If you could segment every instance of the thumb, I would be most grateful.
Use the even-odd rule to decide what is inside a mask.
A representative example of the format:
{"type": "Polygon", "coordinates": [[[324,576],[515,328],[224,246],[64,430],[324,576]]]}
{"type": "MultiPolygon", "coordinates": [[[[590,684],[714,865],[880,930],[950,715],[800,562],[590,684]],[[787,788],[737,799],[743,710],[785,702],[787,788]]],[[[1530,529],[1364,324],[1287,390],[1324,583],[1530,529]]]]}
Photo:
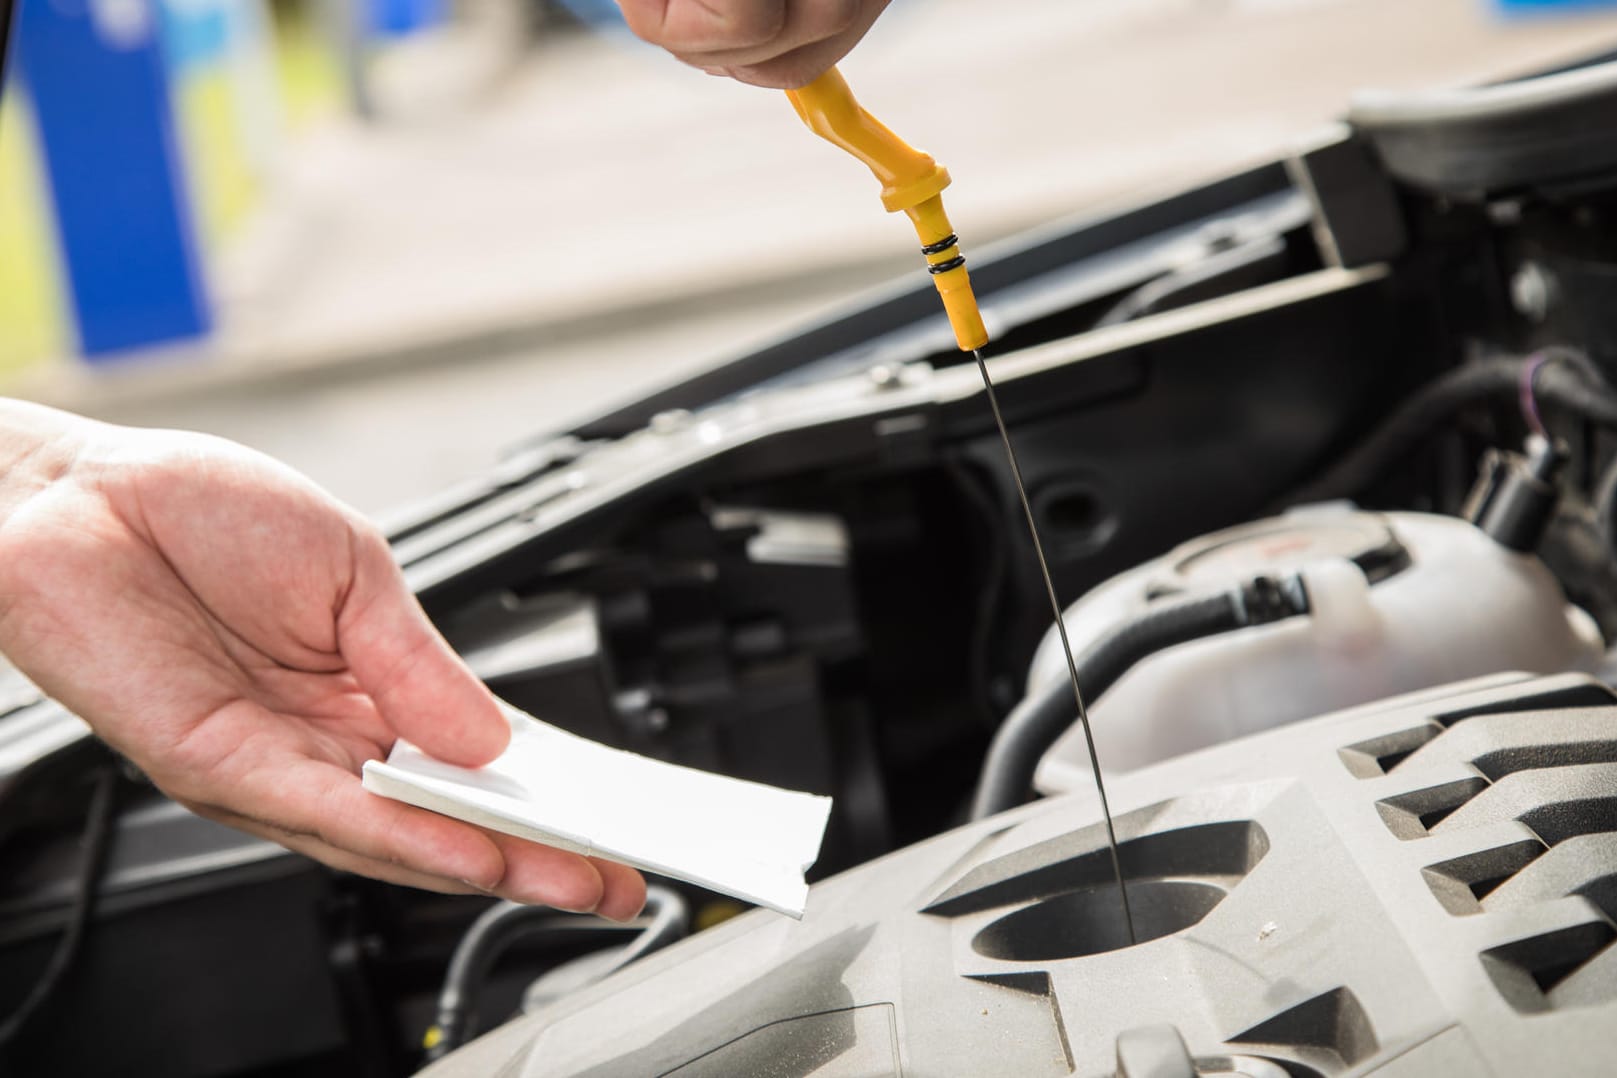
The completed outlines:
{"type": "Polygon", "coordinates": [[[496,758],[509,742],[510,726],[490,692],[463,663],[429,621],[404,582],[384,538],[366,528],[356,536],[353,584],[337,616],[338,643],[347,665],[388,726],[432,756],[460,766],[481,766],[496,758]]]}

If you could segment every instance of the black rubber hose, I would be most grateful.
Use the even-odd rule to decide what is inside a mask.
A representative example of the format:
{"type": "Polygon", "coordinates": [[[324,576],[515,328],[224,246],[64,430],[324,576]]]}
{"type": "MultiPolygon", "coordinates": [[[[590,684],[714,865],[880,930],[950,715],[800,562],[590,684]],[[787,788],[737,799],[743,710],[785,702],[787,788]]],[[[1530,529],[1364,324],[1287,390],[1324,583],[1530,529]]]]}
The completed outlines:
{"type": "MultiPolygon", "coordinates": [[[[1133,619],[1077,659],[1078,680],[1085,700],[1092,704],[1127,671],[1144,658],[1176,645],[1249,625],[1245,603],[1238,592],[1158,602],[1133,619]]],[[[1023,699],[1002,723],[991,744],[972,805],[971,819],[981,819],[1021,804],[1029,794],[1038,761],[1059,736],[1078,719],[1070,679],[1061,677],[1023,699]]]]}
{"type": "MultiPolygon", "coordinates": [[[[549,934],[563,937],[614,926],[590,916],[560,912],[547,907],[502,901],[486,909],[466,931],[453,953],[438,1000],[435,1022],[426,1047],[426,1061],[435,1061],[461,1045],[473,1035],[478,992],[497,960],[517,939],[549,934]]],[[[602,977],[688,934],[689,926],[688,906],[679,894],[666,887],[650,886],[642,918],[646,923],[614,964],[602,973],[602,977]]]]}
{"type": "MultiPolygon", "coordinates": [[[[1522,379],[1530,359],[1496,358],[1474,361],[1449,372],[1416,391],[1369,436],[1317,478],[1286,496],[1285,504],[1300,504],[1356,496],[1373,485],[1464,408],[1490,400],[1513,399],[1520,391],[1522,379]]],[[[1585,356],[1565,349],[1547,349],[1544,353],[1556,362],[1546,363],[1534,381],[1534,394],[1540,402],[1575,414],[1603,427],[1617,428],[1617,397],[1585,356]]]]}
{"type": "Polygon", "coordinates": [[[43,1009],[71,971],[78,957],[98,899],[101,881],[115,830],[118,774],[115,768],[109,767],[97,775],[86,816],[74,902],[65,931],[43,971],[22,1003],[0,1023],[0,1051],[8,1047],[23,1031],[33,1017],[43,1009]]]}

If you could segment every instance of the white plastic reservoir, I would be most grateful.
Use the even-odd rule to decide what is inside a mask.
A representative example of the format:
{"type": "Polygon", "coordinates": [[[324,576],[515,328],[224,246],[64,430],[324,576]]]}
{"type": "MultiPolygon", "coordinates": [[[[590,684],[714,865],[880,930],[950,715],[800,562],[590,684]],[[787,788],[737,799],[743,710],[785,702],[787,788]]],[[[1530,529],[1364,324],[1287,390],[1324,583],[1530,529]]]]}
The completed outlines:
{"type": "MultiPolygon", "coordinates": [[[[1568,603],[1556,579],[1536,556],[1506,550],[1464,520],[1426,514],[1361,512],[1346,503],[1330,503],[1201,538],[1096,588],[1064,613],[1075,653],[1080,655],[1159,596],[1218,592],[1260,573],[1301,572],[1310,599],[1311,614],[1206,638],[1163,651],[1136,665],[1089,707],[1098,753],[1106,772],[1119,773],[1285,723],[1460,679],[1507,671],[1542,673],[1598,669],[1605,644],[1591,616],[1568,603]]],[[[1058,740],[1038,766],[1034,786],[1046,794],[1092,783],[1082,731],[1073,727],[1058,740]]],[[[1027,681],[1031,691],[1068,675],[1053,625],[1036,652],[1027,681]]]]}

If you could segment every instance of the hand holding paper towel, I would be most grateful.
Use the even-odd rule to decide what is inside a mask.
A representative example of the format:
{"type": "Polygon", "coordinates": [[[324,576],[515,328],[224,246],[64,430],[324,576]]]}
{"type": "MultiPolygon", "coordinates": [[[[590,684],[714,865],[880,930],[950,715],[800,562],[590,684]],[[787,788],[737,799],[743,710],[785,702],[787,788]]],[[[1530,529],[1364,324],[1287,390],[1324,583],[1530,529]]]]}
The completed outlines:
{"type": "Polygon", "coordinates": [[[398,741],[387,760],[365,763],[364,786],[372,792],[491,829],[568,850],[603,857],[716,890],[800,918],[808,898],[804,874],[817,858],[832,800],[664,763],[578,737],[507,707],[514,731],[510,745],[500,757],[483,768],[468,769],[436,761],[405,741],[398,741]]]}

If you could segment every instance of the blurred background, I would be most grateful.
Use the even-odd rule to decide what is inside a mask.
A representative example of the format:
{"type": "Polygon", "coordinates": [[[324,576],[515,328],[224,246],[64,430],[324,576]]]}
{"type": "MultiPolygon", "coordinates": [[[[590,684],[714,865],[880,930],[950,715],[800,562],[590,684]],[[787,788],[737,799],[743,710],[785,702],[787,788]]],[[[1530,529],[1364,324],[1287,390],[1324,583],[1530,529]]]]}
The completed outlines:
{"type": "MultiPolygon", "coordinates": [[[[690,71],[626,33],[611,0],[20,0],[0,112],[0,391],[124,423],[211,430],[289,461],[365,511],[380,512],[486,467],[502,448],[790,331],[916,267],[907,223],[882,214],[870,176],[801,128],[782,96],[690,71]]],[[[1617,3],[1538,0],[898,0],[842,68],[863,101],[903,136],[935,153],[954,173],[950,210],[970,249],[1045,223],[1128,204],[1270,155],[1342,111],[1353,90],[1459,84],[1522,73],[1617,46],[1617,3]]]]}

